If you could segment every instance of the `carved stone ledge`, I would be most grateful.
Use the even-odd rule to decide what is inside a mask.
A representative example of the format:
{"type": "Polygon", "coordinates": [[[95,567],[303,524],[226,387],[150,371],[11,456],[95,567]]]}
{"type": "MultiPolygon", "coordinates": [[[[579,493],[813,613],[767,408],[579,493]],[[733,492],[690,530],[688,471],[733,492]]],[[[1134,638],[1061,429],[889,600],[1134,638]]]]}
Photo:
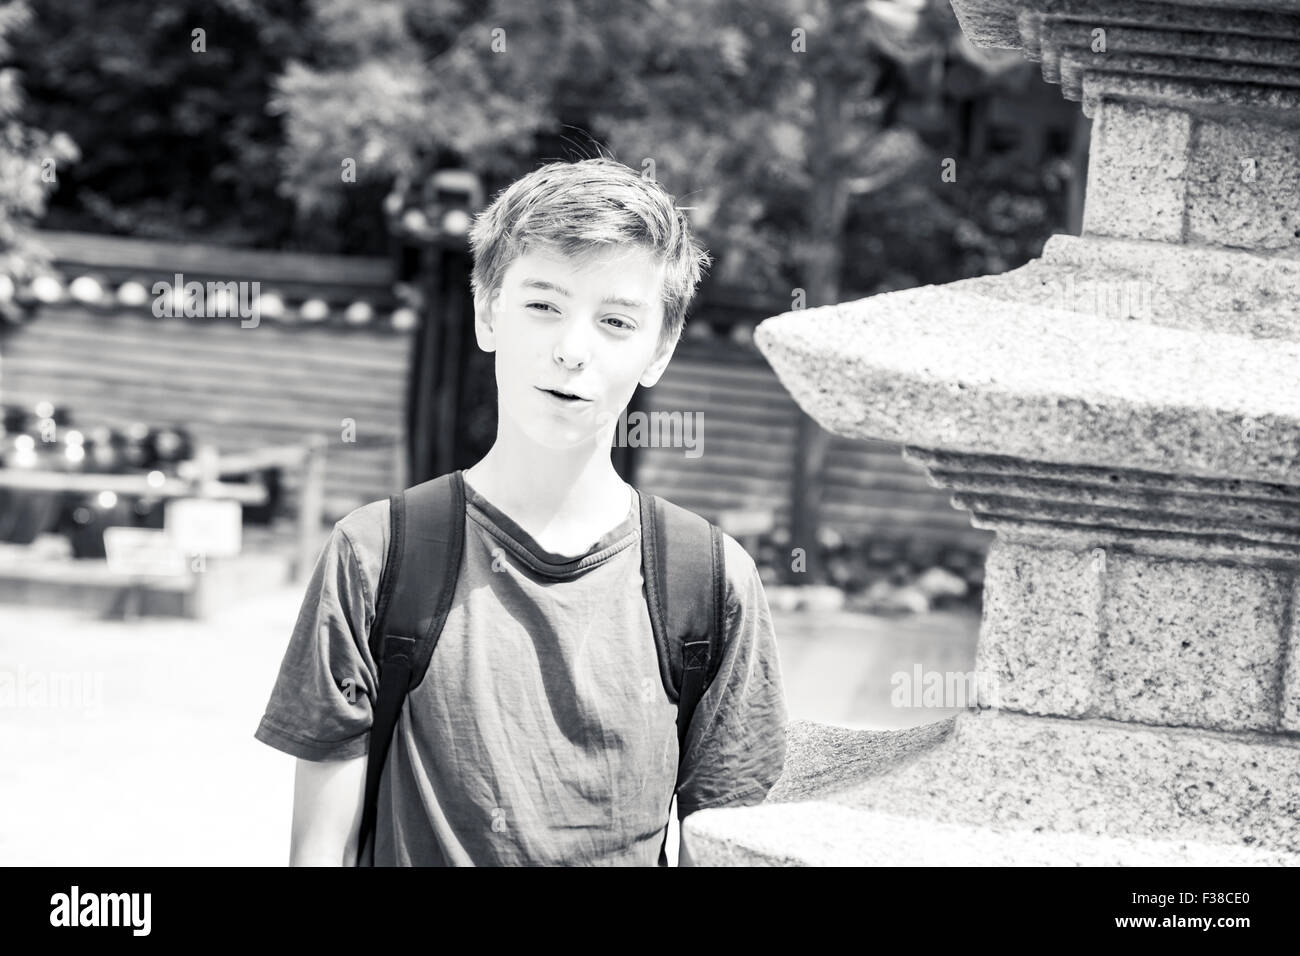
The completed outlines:
{"type": "Polygon", "coordinates": [[[1119,545],[1122,550],[1142,551],[1142,537],[1182,541],[1181,555],[1206,559],[1214,555],[1229,561],[1252,557],[1260,561],[1300,565],[1300,487],[1229,479],[1205,479],[1155,472],[1026,461],[1003,456],[965,455],[907,447],[904,456],[925,468],[933,486],[954,490],[953,506],[971,511],[976,526],[1008,532],[1003,537],[1015,539],[1020,527],[1038,525],[1037,539],[1053,540],[1066,528],[1080,533],[1091,546],[1119,545]]]}
{"type": "MultiPolygon", "coordinates": [[[[899,291],[836,306],[789,313],[760,323],[754,339],[796,401],[827,430],[851,437],[882,439],[944,451],[1003,455],[1027,460],[1300,485],[1300,342],[1289,339],[1259,340],[1196,328],[1184,329],[1042,306],[1033,290],[1048,266],[1030,266],[999,277],[899,291]]],[[[1282,315],[1264,320],[1283,327],[1282,315]]]]}

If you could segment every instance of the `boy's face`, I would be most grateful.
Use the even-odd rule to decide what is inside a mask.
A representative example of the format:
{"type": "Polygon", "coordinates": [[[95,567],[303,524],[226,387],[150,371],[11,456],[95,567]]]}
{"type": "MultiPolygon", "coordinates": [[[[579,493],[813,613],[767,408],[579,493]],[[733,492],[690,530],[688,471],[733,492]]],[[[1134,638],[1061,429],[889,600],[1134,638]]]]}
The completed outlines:
{"type": "Polygon", "coordinates": [[[674,353],[675,341],[658,348],[663,318],[663,265],[653,253],[641,247],[624,246],[593,258],[571,259],[540,250],[527,253],[509,264],[498,292],[487,301],[476,302],[476,335],[480,349],[495,351],[499,415],[536,443],[550,448],[569,448],[596,440],[608,445],[619,417],[638,385],[654,386],[674,353]],[[557,398],[549,389],[575,394],[578,400],[557,398]]]}

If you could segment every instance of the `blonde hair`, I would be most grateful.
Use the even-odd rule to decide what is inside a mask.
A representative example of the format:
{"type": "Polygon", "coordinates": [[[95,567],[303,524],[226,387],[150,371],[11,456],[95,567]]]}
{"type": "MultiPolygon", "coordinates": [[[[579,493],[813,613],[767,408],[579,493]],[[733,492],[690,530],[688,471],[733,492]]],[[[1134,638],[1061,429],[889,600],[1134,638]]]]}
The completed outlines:
{"type": "Polygon", "coordinates": [[[555,162],[541,167],[513,182],[476,216],[468,237],[474,260],[471,281],[474,299],[487,298],[499,290],[508,265],[520,256],[535,250],[581,259],[618,245],[635,245],[650,249],[664,264],[663,321],[659,346],[675,341],[684,325],[686,311],[711,257],[697,243],[685,216],[665,188],[613,159],[601,157],[572,162],[555,162]]]}

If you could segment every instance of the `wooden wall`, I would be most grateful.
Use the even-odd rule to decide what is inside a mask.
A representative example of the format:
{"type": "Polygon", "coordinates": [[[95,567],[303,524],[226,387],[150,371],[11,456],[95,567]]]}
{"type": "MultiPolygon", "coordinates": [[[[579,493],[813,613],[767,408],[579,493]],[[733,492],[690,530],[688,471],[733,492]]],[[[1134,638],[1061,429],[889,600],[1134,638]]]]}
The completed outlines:
{"type": "Polygon", "coordinates": [[[186,427],[197,439],[230,451],[296,444],[312,434],[326,436],[326,496],[371,500],[394,491],[394,463],[404,406],[408,336],[322,328],[282,328],[263,321],[257,328],[241,329],[238,319],[211,319],[205,324],[183,319],[159,319],[133,311],[120,314],[94,314],[73,306],[45,307],[40,319],[7,336],[0,371],[0,394],[5,402],[32,406],[43,398],[70,409],[76,426],[112,425],[119,427],[133,421],[186,427]],[[357,443],[343,443],[341,424],[344,418],[355,419],[357,443]]]}
{"type": "MultiPolygon", "coordinates": [[[[377,499],[398,489],[397,455],[402,442],[411,332],[394,329],[388,320],[393,305],[391,267],[387,260],[274,253],[65,233],[41,234],[66,280],[82,275],[96,275],[110,291],[129,278],[146,285],[182,273],[186,281],[232,280],[261,282],[261,293],[278,292],[290,305],[291,314],[304,298],[323,298],[331,307],[330,319],[317,323],[285,323],[263,316],[256,327],[242,328],[239,318],[157,318],[150,306],[88,305],[72,300],[40,306],[34,321],[6,331],[0,339],[0,402],[30,406],[44,399],[69,409],[75,426],[124,426],[133,421],[186,427],[197,440],[211,442],[228,452],[299,443],[314,435],[326,437],[326,494],[335,508],[377,499]],[[340,315],[354,300],[372,303],[377,315],[365,326],[348,325],[340,315]],[[343,442],[342,421],[356,420],[356,443],[343,442]]],[[[285,475],[289,501],[296,493],[296,476],[285,475]]]]}

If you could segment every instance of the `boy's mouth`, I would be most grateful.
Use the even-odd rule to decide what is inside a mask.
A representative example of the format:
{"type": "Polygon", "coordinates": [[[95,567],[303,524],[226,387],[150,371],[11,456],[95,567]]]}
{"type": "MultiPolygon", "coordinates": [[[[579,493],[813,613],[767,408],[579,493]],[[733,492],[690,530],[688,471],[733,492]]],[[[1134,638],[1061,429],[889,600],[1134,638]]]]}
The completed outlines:
{"type": "Polygon", "coordinates": [[[584,402],[590,400],[583,397],[557,389],[539,388],[539,390],[563,400],[573,402],[584,402]]]}

